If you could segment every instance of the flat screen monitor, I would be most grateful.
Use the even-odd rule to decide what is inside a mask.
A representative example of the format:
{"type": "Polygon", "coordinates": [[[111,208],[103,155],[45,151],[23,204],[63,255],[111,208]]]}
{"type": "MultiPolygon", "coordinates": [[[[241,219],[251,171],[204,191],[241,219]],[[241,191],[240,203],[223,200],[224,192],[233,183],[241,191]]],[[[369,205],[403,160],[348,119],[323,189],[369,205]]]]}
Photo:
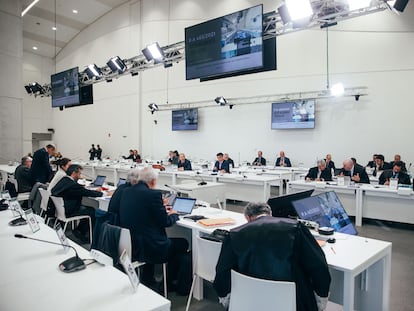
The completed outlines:
{"type": "Polygon", "coordinates": [[[271,129],[311,129],[315,127],[315,99],[310,99],[308,100],[301,100],[286,102],[272,103],[271,118],[271,129]]]}
{"type": "Polygon", "coordinates": [[[88,84],[90,85],[80,85],[79,98],[79,103],[75,104],[65,105],[65,108],[75,107],[85,105],[93,104],[93,84],[88,84]]]}
{"type": "Polygon", "coordinates": [[[339,232],[354,235],[358,234],[356,230],[348,216],[339,199],[334,191],[327,192],[324,192],[314,196],[299,200],[293,201],[292,204],[296,211],[299,218],[316,222],[322,227],[330,227],[339,232]]]}
{"type": "Polygon", "coordinates": [[[258,5],[237,12],[186,28],[185,34],[186,80],[204,78],[245,70],[263,67],[263,5],[258,5]]]}
{"type": "Polygon", "coordinates": [[[52,102],[52,107],[61,107],[71,105],[75,105],[79,104],[79,74],[78,67],[74,67],[65,71],[51,75],[52,102]]]}
{"type": "Polygon", "coordinates": [[[312,189],[306,191],[289,194],[282,196],[274,197],[268,199],[267,203],[271,208],[272,212],[272,216],[277,217],[286,217],[284,218],[293,217],[297,217],[297,214],[292,204],[293,201],[303,199],[311,196],[314,190],[312,189]]]}
{"type": "Polygon", "coordinates": [[[198,128],[198,109],[196,108],[190,108],[192,109],[187,109],[173,110],[172,113],[172,130],[174,131],[189,130],[197,130],[198,128]]]}

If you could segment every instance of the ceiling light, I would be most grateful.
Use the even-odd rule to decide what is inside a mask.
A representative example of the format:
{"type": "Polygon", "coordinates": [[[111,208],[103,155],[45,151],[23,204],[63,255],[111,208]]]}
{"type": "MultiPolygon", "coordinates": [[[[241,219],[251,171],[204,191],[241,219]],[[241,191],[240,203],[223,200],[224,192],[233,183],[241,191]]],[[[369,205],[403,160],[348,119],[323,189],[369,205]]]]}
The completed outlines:
{"type": "Polygon", "coordinates": [[[38,50],[38,47],[34,46],[31,48],[34,50],[38,50]]]}
{"type": "Polygon", "coordinates": [[[22,11],[21,16],[23,17],[36,3],[40,0],[34,0],[31,4],[30,3],[26,9],[22,11]]]}
{"type": "Polygon", "coordinates": [[[95,77],[97,79],[99,79],[102,74],[102,73],[99,67],[98,68],[96,64],[89,64],[85,71],[89,79],[91,79],[95,77]]]}
{"type": "Polygon", "coordinates": [[[285,2],[289,12],[290,18],[291,16],[292,21],[300,20],[309,17],[313,14],[312,8],[309,0],[286,0],[285,2]]]}
{"type": "Polygon", "coordinates": [[[154,64],[160,63],[162,62],[164,58],[164,54],[158,42],[156,42],[149,45],[145,48],[142,51],[142,52],[147,60],[148,61],[154,60],[154,64]]]}
{"type": "Polygon", "coordinates": [[[153,103],[150,103],[148,106],[148,107],[150,110],[152,114],[159,109],[157,104],[153,103]]]}
{"type": "Polygon", "coordinates": [[[227,103],[226,99],[222,96],[218,96],[220,97],[216,97],[214,101],[221,106],[223,106],[227,104],[227,103]]]}
{"type": "Polygon", "coordinates": [[[72,11],[74,14],[78,14],[78,10],[74,9],[72,11]]]}
{"type": "Polygon", "coordinates": [[[330,87],[331,95],[336,96],[340,96],[344,94],[344,87],[342,83],[339,83],[332,85],[331,89],[330,87]]]}
{"type": "Polygon", "coordinates": [[[360,9],[365,8],[370,6],[371,2],[371,0],[346,0],[348,1],[349,11],[359,10],[360,9]]]}
{"type": "Polygon", "coordinates": [[[57,29],[58,28],[54,26],[53,25],[52,30],[56,31],[57,29]]]}
{"type": "Polygon", "coordinates": [[[118,72],[120,74],[124,72],[127,68],[123,60],[118,56],[114,57],[112,57],[107,63],[108,66],[111,70],[114,73],[118,72]]]}

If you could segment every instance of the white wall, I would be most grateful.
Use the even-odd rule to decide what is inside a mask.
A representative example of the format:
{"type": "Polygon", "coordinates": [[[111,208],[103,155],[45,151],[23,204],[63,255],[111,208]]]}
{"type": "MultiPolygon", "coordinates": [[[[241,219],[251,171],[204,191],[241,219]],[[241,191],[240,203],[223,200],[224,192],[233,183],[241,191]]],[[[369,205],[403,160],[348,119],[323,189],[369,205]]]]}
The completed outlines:
{"type": "MultiPolygon", "coordinates": [[[[333,100],[319,100],[316,105],[316,127],[312,130],[270,130],[270,104],[235,106],[231,111],[228,107],[206,108],[199,110],[200,123],[198,131],[184,132],[171,132],[171,111],[156,112],[153,116],[146,106],[152,102],[159,104],[208,100],[220,95],[229,98],[317,90],[326,88],[326,43],[324,30],[314,29],[277,37],[277,71],[201,83],[185,80],[185,63],[181,62],[168,69],[158,68],[145,71],[137,77],[124,77],[112,83],[99,83],[94,85],[94,105],[53,112],[53,126],[56,130],[55,139],[64,155],[87,158],[87,151],[91,143],[101,144],[105,155],[115,157],[131,148],[139,148],[142,155],[158,158],[166,157],[168,149],[177,149],[194,158],[213,159],[218,151],[228,152],[236,160],[252,160],[260,148],[268,160],[273,162],[279,150],[284,149],[295,164],[301,162],[309,166],[329,151],[338,165],[344,157],[354,156],[364,165],[374,153],[383,153],[389,160],[396,151],[408,162],[414,161],[414,151],[409,144],[412,117],[414,113],[414,97],[410,91],[414,77],[414,19],[414,3],[410,2],[402,15],[398,16],[388,11],[347,21],[329,29],[330,75],[331,83],[342,81],[346,87],[367,86],[369,95],[363,97],[357,102],[352,98],[340,98],[333,100]]],[[[61,52],[58,58],[58,71],[74,66],[82,68],[92,62],[102,65],[112,56],[117,55],[126,58],[139,54],[142,47],[157,40],[162,46],[184,40],[184,27],[263,2],[265,12],[275,9],[274,1],[237,1],[143,0],[134,1],[111,12],[86,29],[61,52]]]]}

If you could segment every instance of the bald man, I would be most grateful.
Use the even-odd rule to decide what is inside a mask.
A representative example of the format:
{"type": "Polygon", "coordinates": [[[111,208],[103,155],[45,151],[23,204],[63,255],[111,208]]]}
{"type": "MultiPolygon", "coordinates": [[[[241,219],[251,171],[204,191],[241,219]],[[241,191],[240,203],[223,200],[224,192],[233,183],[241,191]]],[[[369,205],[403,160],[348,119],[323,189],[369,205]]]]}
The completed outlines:
{"type": "Polygon", "coordinates": [[[339,176],[350,176],[352,181],[356,183],[365,183],[369,184],[370,182],[369,178],[363,167],[355,165],[352,159],[347,159],[343,161],[343,167],[340,172],[339,176]]]}
{"type": "Polygon", "coordinates": [[[280,157],[278,157],[276,161],[275,166],[290,167],[292,166],[289,158],[285,157],[285,155],[284,151],[280,151],[280,157]]]}

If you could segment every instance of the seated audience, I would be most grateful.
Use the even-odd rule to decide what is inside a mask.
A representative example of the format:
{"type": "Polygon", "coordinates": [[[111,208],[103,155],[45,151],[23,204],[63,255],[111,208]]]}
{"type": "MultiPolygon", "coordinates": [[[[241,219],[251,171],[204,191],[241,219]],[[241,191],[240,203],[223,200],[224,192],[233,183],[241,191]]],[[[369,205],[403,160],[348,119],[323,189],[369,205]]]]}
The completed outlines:
{"type": "MultiPolygon", "coordinates": [[[[182,255],[188,254],[188,242],[183,238],[168,238],[165,228],[174,225],[179,218],[177,213],[164,205],[161,192],[156,190],[157,174],[155,170],[149,166],[140,171],[138,183],[125,189],[121,197],[121,202],[119,211],[120,219],[120,226],[129,229],[131,233],[133,254],[131,259],[141,261],[147,263],[142,267],[141,280],[144,285],[153,287],[155,283],[154,274],[154,264],[168,262],[170,268],[170,263],[177,262],[182,255]]],[[[170,277],[176,271],[169,269],[167,278],[170,283],[174,280],[174,276],[170,277]]]]}
{"type": "Polygon", "coordinates": [[[384,157],[382,154],[378,154],[375,161],[376,165],[374,169],[373,176],[377,176],[378,172],[381,171],[387,170],[392,168],[389,163],[385,162],[384,157]]]}
{"type": "Polygon", "coordinates": [[[324,310],[327,303],[331,278],[324,253],[308,229],[303,225],[292,219],[272,217],[271,209],[266,203],[250,203],[245,207],[244,214],[248,222],[242,226],[232,229],[223,243],[216,268],[216,275],[213,285],[223,305],[227,306],[231,297],[231,270],[233,269],[243,274],[258,278],[270,280],[290,281],[296,283],[296,302],[298,311],[311,311],[324,310]]]}
{"type": "Polygon", "coordinates": [[[32,164],[32,158],[26,156],[21,159],[21,163],[16,169],[14,175],[18,185],[18,189],[16,189],[18,193],[30,192],[32,188],[32,182],[30,174],[30,168],[32,164]]]}
{"type": "Polygon", "coordinates": [[[287,167],[291,167],[292,166],[289,158],[285,157],[285,155],[284,151],[280,151],[280,157],[278,157],[276,161],[275,166],[287,167]]]}
{"type": "Polygon", "coordinates": [[[228,173],[230,172],[229,165],[228,161],[225,160],[223,156],[223,153],[219,152],[216,156],[217,156],[217,160],[214,165],[213,170],[213,171],[218,172],[224,173],[228,173]]]}
{"type": "Polygon", "coordinates": [[[332,161],[332,159],[331,154],[327,154],[326,157],[325,161],[326,163],[326,167],[330,170],[334,170],[336,169],[334,161],[332,161]]]}
{"type": "Polygon", "coordinates": [[[127,156],[121,156],[125,159],[132,159],[133,161],[133,156],[134,152],[131,148],[129,151],[129,155],[127,156]]]}
{"type": "Polygon", "coordinates": [[[373,168],[375,168],[376,164],[375,160],[377,156],[377,154],[373,154],[373,156],[372,160],[367,163],[366,167],[373,168]]]}
{"type": "Polygon", "coordinates": [[[394,163],[398,161],[401,162],[402,166],[401,167],[401,171],[406,173],[407,171],[406,165],[404,161],[401,161],[401,156],[399,154],[395,154],[394,157],[394,161],[392,161],[391,160],[390,165],[392,169],[394,167],[394,163]]]}
{"type": "Polygon", "coordinates": [[[234,162],[231,158],[230,158],[228,153],[224,153],[223,158],[224,160],[228,162],[229,166],[229,167],[233,168],[235,167],[234,162]]]}
{"type": "MultiPolygon", "coordinates": [[[[53,196],[62,197],[64,201],[65,213],[66,217],[69,217],[81,215],[90,215],[93,225],[95,221],[95,210],[94,208],[81,205],[82,197],[99,197],[103,195],[100,189],[96,190],[88,190],[77,182],[81,177],[83,167],[76,164],[71,164],[66,172],[67,176],[64,177],[52,188],[51,193],[53,196]]],[[[86,220],[82,220],[74,232],[74,235],[83,242],[87,241],[88,223],[86,220]]]]}
{"type": "Polygon", "coordinates": [[[178,168],[179,171],[192,170],[191,162],[187,159],[186,160],[185,155],[184,153],[180,153],[179,157],[178,168]]]}
{"type": "Polygon", "coordinates": [[[392,169],[390,169],[383,171],[379,178],[379,184],[382,185],[389,185],[390,181],[390,178],[398,178],[398,184],[405,184],[410,185],[411,181],[409,175],[408,175],[402,171],[402,162],[398,161],[394,161],[394,164],[392,169]]]}
{"type": "Polygon", "coordinates": [[[48,186],[48,190],[52,191],[51,190],[63,177],[67,176],[66,171],[67,173],[67,170],[72,163],[70,159],[66,158],[63,158],[59,160],[54,161],[56,162],[54,163],[58,166],[58,170],[52,179],[48,186]]]}
{"type": "Polygon", "coordinates": [[[174,165],[178,165],[179,158],[178,153],[178,151],[174,151],[170,150],[169,152],[169,156],[168,160],[169,164],[174,165]]]}
{"type": "Polygon", "coordinates": [[[318,160],[317,162],[317,166],[315,167],[310,168],[308,173],[305,178],[306,181],[332,181],[332,177],[331,170],[326,165],[326,164],[325,160],[318,160]]]}
{"type": "Polygon", "coordinates": [[[350,176],[352,181],[356,182],[357,183],[370,183],[369,178],[363,167],[357,164],[354,164],[354,161],[350,158],[343,161],[343,167],[340,172],[339,176],[350,176]]]}
{"type": "Polygon", "coordinates": [[[266,164],[266,159],[262,157],[262,151],[258,151],[258,155],[254,160],[252,164],[252,165],[257,166],[265,166],[266,164]]]}

